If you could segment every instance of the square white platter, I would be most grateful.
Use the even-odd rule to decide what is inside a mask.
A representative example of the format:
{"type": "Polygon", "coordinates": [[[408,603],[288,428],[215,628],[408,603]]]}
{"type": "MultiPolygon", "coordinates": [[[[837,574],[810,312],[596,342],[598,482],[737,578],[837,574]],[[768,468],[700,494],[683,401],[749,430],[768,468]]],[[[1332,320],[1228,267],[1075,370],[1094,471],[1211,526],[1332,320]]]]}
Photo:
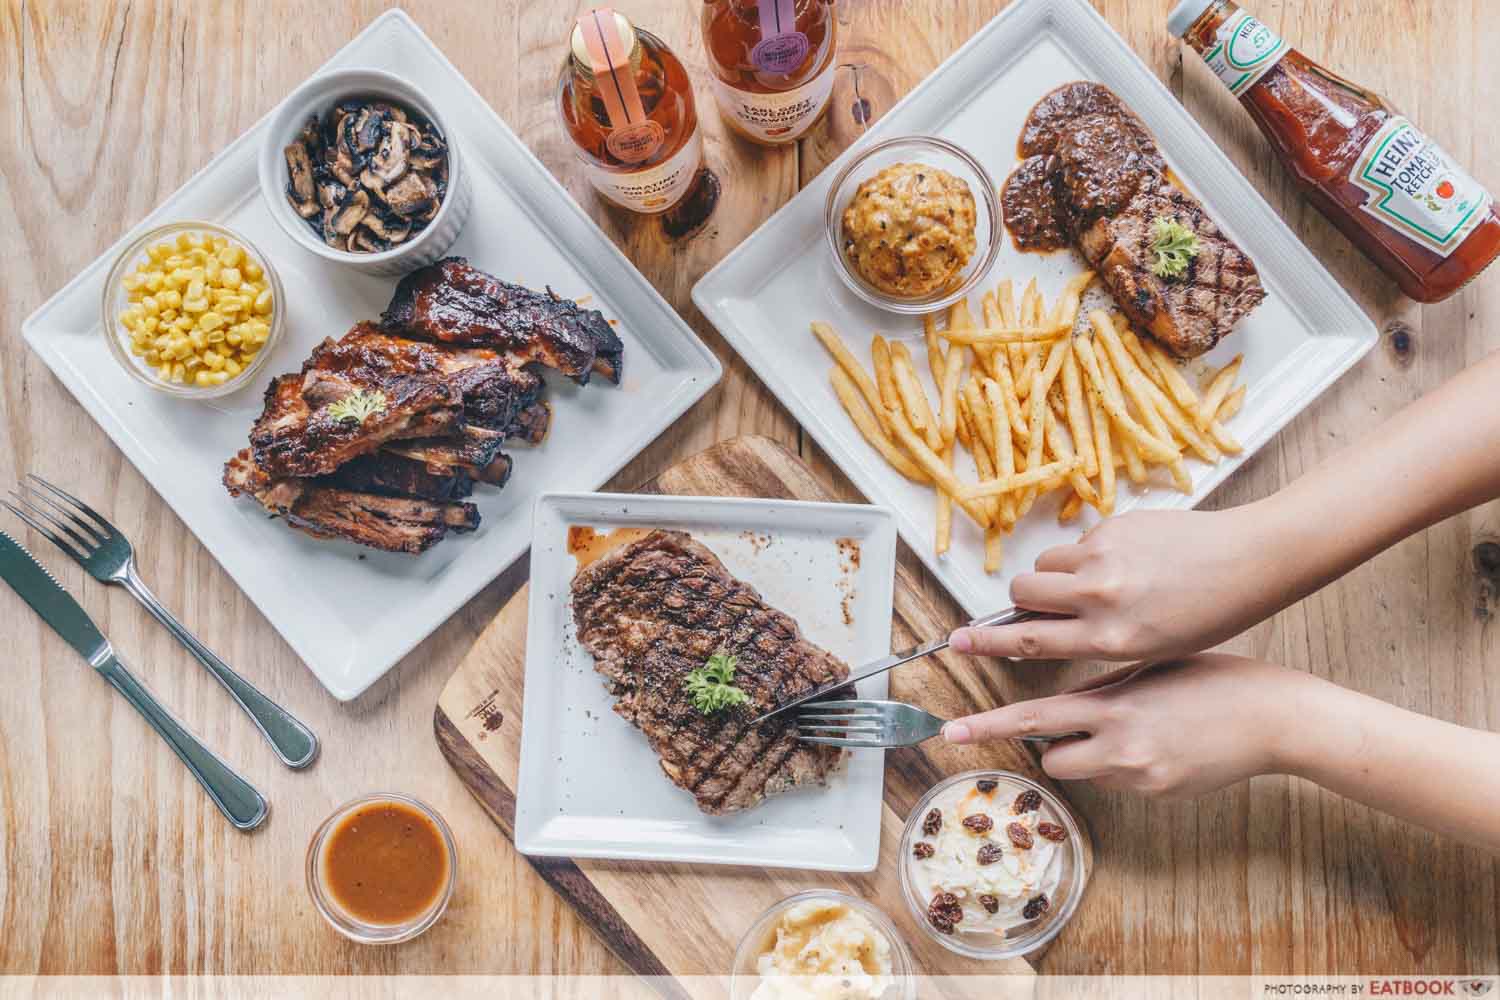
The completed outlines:
{"type": "MultiPolygon", "coordinates": [[[[1144,492],[1121,485],[1116,510],[1195,506],[1377,342],[1376,328],[1113,29],[1083,0],[1017,0],[907,95],[864,136],[695,286],[693,301],[868,498],[895,509],[901,535],[969,613],[977,616],[1008,606],[1010,577],[1029,569],[1043,550],[1075,539],[1098,518],[1090,508],[1072,526],[1056,524],[1057,501],[1038,505],[1006,540],[1004,568],[995,575],[984,574],[981,531],[965,518],[955,516],[953,548],[941,559],[933,554],[934,493],[896,474],[856,432],[827,381],[833,362],[809,335],[809,321],[827,320],[868,368],[871,332],[907,340],[918,358],[924,358],[920,320],[883,312],[862,302],[839,280],[827,241],[822,211],[832,180],[849,157],[874,141],[905,134],[935,134],[968,149],[1001,185],[1017,161],[1016,140],[1025,117],[1038,99],[1058,85],[1081,78],[1109,85],[1152,129],[1173,169],[1255,261],[1268,291],[1267,300],[1210,354],[1189,368],[1190,378],[1243,352],[1242,380],[1249,384],[1246,403],[1229,428],[1246,447],[1243,454],[1212,467],[1189,460],[1194,489],[1183,495],[1162,480],[1144,492]]],[[[1012,277],[1017,293],[1034,276],[1050,307],[1068,276],[1087,266],[1078,254],[1019,254],[1008,238],[982,288],[1012,277]]],[[[977,316],[978,292],[970,300],[977,316]]]]}
{"type": "MultiPolygon", "coordinates": [[[[714,817],[700,813],[691,794],[670,783],[642,733],[618,715],[591,656],[577,642],[569,593],[578,562],[568,549],[569,528],[665,528],[685,531],[719,557],[732,575],[757,589],[766,603],[793,616],[806,639],[855,667],[889,653],[897,533],[891,510],[873,506],[771,500],[599,494],[548,494],[537,501],[532,554],[521,753],[515,824],[515,845],[527,855],[690,862],[846,871],[872,871],[878,859],[883,790],[883,751],[854,751],[826,787],[796,788],[740,813],[714,817]],[[857,561],[844,553],[849,538],[860,546],[857,561]]],[[[888,679],[883,675],[858,684],[859,697],[885,698],[888,679]]]]}
{"type": "MultiPolygon", "coordinates": [[[[254,502],[230,499],[219,482],[224,461],[245,445],[266,386],[275,375],[297,369],[319,341],[344,334],[356,320],[377,318],[393,292],[396,280],[360,276],[300,249],[279,227],[259,197],[255,156],[267,119],[262,119],[24,322],[24,338],[218,561],[335,697],[356,697],[528,548],[531,503],[544,489],[596,489],[716,383],[721,366],[701,342],[405,13],[394,9],[378,18],[322,68],[369,67],[392,71],[416,83],[442,108],[472,170],[473,213],[451,252],[506,280],[569,297],[593,296],[588,306],[602,310],[625,343],[623,383],[617,388],[598,378],[585,388],[549,376],[547,392],[555,410],[552,428],[542,446],[507,448],[514,459],[513,476],[503,490],[475,489],[483,524],[473,535],[454,535],[419,556],[380,553],[340,541],[319,541],[266,517],[254,502]],[[107,351],[100,330],[100,297],[109,266],[126,243],[147,228],[180,219],[215,221],[241,232],[274,260],[285,286],[288,332],[262,375],[241,390],[215,401],[168,399],[127,377],[107,351]]],[[[109,483],[76,483],[65,487],[97,504],[111,492],[109,483]]]]}

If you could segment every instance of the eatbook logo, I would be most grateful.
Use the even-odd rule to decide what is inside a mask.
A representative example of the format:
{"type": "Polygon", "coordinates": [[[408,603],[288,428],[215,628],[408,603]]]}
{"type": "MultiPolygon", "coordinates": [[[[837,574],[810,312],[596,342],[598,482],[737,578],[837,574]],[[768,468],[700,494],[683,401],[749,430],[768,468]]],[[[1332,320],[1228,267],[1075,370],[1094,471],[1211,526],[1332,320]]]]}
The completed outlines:
{"type": "Polygon", "coordinates": [[[1469,997],[1484,997],[1490,995],[1496,982],[1492,979],[1469,979],[1460,981],[1460,988],[1462,995],[1469,997]]]}
{"type": "Polygon", "coordinates": [[[498,694],[498,688],[477,705],[466,715],[466,719],[473,719],[478,721],[481,728],[476,737],[480,740],[485,740],[489,734],[498,731],[503,724],[504,716],[500,708],[495,704],[498,694]]]}

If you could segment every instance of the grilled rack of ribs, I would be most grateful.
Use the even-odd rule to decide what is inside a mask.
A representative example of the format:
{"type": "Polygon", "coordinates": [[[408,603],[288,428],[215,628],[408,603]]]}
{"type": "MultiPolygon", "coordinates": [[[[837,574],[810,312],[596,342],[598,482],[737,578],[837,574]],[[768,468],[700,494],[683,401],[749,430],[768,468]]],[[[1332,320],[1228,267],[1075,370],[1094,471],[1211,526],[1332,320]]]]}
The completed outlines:
{"type": "Polygon", "coordinates": [[[508,283],[470,266],[463,257],[449,257],[412,272],[401,280],[382,320],[386,328],[397,333],[445,343],[472,345],[512,352],[562,372],[582,384],[596,371],[616,384],[621,379],[623,346],[600,311],[580,308],[575,302],[508,283]]]}
{"type": "Polygon", "coordinates": [[[1002,196],[1006,225],[1021,250],[1053,250],[1074,243],[1101,278],[1130,320],[1179,358],[1192,358],[1207,352],[1264,298],[1265,293],[1251,259],[1218,227],[1195,197],[1178,187],[1149,130],[1106,86],[1080,81],[1057,87],[1032,108],[1018,143],[1023,160],[1007,179],[1002,196]],[[1199,249],[1183,276],[1167,279],[1154,274],[1153,225],[1156,218],[1175,220],[1196,235],[1199,249]]]}
{"type": "Polygon", "coordinates": [[[450,258],[412,273],[400,282],[382,323],[360,322],[338,340],[330,338],[315,348],[298,373],[277,376],[266,390],[263,410],[251,430],[250,445],[225,464],[223,483],[232,496],[249,496],[293,526],[319,537],[340,537],[386,551],[420,553],[451,531],[472,531],[480,524],[477,507],[463,501],[479,483],[501,488],[511,475],[512,459],[501,450],[508,440],[540,445],[549,430],[552,410],[542,396],[546,384],[538,369],[551,368],[583,384],[596,371],[618,383],[623,346],[599,312],[504,282],[471,267],[462,258],[450,258]]]}
{"type": "Polygon", "coordinates": [[[766,604],[755,589],[732,576],[712,552],[683,532],[658,530],[605,555],[577,572],[572,582],[573,611],[579,642],[591,655],[615,701],[614,711],[643,731],[669,780],[692,794],[701,812],[718,815],[753,807],[766,797],[806,785],[823,784],[844,759],[841,749],[798,742],[794,720],[780,716],[753,727],[748,723],[760,714],[814,688],[849,675],[848,665],[804,639],[794,619],[766,604]],[[734,683],[751,697],[748,703],[705,717],[684,691],[685,677],[717,652],[737,657],[734,683]]]}

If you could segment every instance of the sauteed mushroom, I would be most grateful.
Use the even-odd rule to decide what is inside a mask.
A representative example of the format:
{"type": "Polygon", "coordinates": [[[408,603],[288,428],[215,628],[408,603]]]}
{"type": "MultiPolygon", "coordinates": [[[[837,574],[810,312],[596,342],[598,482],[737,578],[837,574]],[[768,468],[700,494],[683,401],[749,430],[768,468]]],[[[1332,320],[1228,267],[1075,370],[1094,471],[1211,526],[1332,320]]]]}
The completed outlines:
{"type": "Polygon", "coordinates": [[[289,202],[329,246],[349,252],[380,252],[407,240],[423,230],[436,215],[447,192],[448,143],[429,120],[409,109],[381,100],[349,98],[339,101],[321,117],[311,116],[296,139],[284,150],[288,173],[286,192],[289,202]]]}

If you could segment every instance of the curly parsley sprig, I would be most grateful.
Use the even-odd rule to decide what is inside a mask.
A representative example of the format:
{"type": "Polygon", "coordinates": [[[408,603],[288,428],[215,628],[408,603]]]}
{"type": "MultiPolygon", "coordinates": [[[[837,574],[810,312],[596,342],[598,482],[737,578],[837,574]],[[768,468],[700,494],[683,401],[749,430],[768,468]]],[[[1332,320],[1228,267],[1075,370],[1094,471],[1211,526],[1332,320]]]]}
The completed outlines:
{"type": "Polygon", "coordinates": [[[1200,247],[1198,236],[1175,219],[1159,216],[1153,220],[1152,230],[1155,259],[1152,269],[1157,276],[1166,279],[1181,277],[1187,270],[1191,261],[1199,253],[1200,247]]]}
{"type": "Polygon", "coordinates": [[[690,672],[686,678],[685,687],[695,707],[705,715],[712,715],[727,708],[747,703],[750,699],[747,693],[733,684],[737,657],[715,652],[704,665],[690,672]]]}
{"type": "Polygon", "coordinates": [[[383,413],[387,408],[387,399],[383,391],[377,390],[369,391],[358,389],[328,406],[328,415],[333,420],[342,423],[362,424],[367,417],[383,413]]]}

